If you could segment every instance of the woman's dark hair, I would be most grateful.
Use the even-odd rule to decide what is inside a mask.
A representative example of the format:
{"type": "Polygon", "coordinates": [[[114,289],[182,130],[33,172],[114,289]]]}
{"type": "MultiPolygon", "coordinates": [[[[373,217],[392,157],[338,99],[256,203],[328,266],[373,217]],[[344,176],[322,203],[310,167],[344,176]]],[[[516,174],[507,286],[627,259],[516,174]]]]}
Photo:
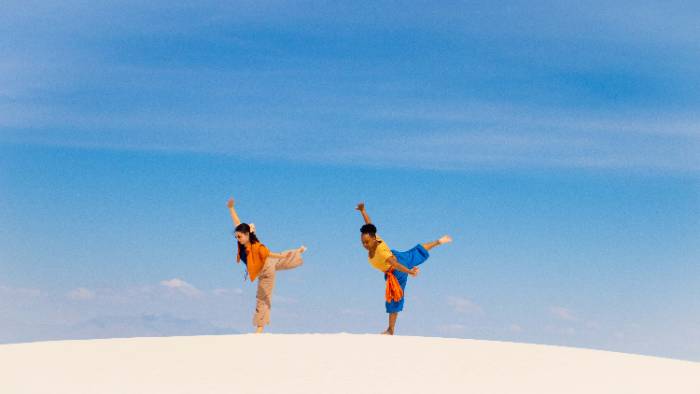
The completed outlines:
{"type": "MultiPolygon", "coordinates": [[[[242,223],[235,227],[235,232],[240,232],[249,235],[249,240],[251,244],[259,243],[260,242],[255,233],[251,231],[250,226],[246,223],[242,223]]],[[[243,260],[247,263],[247,258],[246,251],[244,245],[238,242],[238,250],[239,254],[243,260]]]]}
{"type": "Polygon", "coordinates": [[[376,236],[377,229],[376,226],[370,223],[371,224],[366,224],[362,226],[360,230],[362,234],[368,234],[374,237],[375,236],[376,236]]]}

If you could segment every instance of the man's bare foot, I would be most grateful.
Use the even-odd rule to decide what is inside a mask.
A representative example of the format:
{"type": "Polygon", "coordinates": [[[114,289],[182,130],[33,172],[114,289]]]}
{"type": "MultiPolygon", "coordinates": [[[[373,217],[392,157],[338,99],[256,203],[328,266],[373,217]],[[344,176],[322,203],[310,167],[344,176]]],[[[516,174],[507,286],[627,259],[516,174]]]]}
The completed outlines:
{"type": "Polygon", "coordinates": [[[263,331],[264,327],[262,326],[258,326],[255,333],[258,334],[263,333],[263,331]]]}
{"type": "Polygon", "coordinates": [[[393,331],[392,331],[388,329],[384,331],[380,334],[383,335],[393,335],[393,331]]]}
{"type": "Polygon", "coordinates": [[[453,240],[449,235],[445,235],[439,239],[438,242],[438,243],[442,245],[443,244],[452,242],[453,240]]]}

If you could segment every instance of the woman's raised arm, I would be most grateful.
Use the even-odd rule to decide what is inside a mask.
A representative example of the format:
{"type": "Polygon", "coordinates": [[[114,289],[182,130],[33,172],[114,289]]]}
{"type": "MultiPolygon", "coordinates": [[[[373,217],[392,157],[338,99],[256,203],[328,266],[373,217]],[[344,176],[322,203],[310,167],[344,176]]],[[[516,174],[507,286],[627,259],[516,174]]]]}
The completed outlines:
{"type": "Polygon", "coordinates": [[[365,206],[364,202],[358,203],[356,210],[360,211],[366,224],[370,224],[372,223],[367,213],[366,214],[365,206]]]}
{"type": "Polygon", "coordinates": [[[233,198],[230,198],[227,203],[232,219],[234,223],[234,227],[235,227],[241,224],[241,222],[235,209],[235,203],[233,198]]]}

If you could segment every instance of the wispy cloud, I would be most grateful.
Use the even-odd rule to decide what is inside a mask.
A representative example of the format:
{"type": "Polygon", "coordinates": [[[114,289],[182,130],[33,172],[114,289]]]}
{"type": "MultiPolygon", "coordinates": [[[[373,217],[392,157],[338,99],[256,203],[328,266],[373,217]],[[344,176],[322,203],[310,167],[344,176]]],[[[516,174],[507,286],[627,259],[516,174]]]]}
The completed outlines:
{"type": "Polygon", "coordinates": [[[449,324],[445,324],[439,325],[435,329],[442,335],[453,336],[458,336],[463,335],[466,331],[467,327],[465,325],[457,323],[453,323],[449,324]]]}
{"type": "Polygon", "coordinates": [[[71,326],[69,331],[58,334],[72,338],[103,338],[118,337],[151,336],[192,335],[217,334],[230,334],[239,332],[231,328],[218,326],[205,320],[179,317],[168,314],[144,314],[140,315],[106,315],[85,320],[71,326]]]}
{"type": "Polygon", "coordinates": [[[274,294],[273,299],[275,303],[284,304],[288,304],[286,305],[292,304],[296,304],[299,302],[296,298],[279,295],[275,295],[274,294]]]}
{"type": "Polygon", "coordinates": [[[575,322],[581,320],[569,309],[564,307],[558,306],[554,306],[550,308],[550,313],[557,318],[562,320],[575,322]]]}
{"type": "Polygon", "coordinates": [[[365,310],[358,308],[344,308],[339,311],[341,315],[354,316],[354,317],[367,316],[368,312],[365,310]]]}
{"type": "MultiPolygon", "coordinates": [[[[368,129],[346,128],[342,136],[322,131],[334,122],[315,108],[307,108],[307,116],[321,116],[315,123],[283,111],[276,114],[267,113],[265,122],[261,122],[247,114],[237,118],[219,113],[204,114],[134,113],[104,114],[75,114],[68,108],[65,114],[42,114],[33,109],[10,108],[5,114],[25,114],[27,119],[4,119],[6,131],[0,131],[0,143],[32,144],[97,149],[220,154],[262,159],[280,159],[297,162],[352,165],[359,163],[372,166],[426,168],[462,170],[476,168],[571,168],[594,169],[651,169],[671,171],[694,171],[700,169],[700,119],[694,115],[679,113],[659,113],[652,115],[633,111],[623,115],[600,112],[546,112],[534,107],[518,107],[493,105],[469,104],[462,109],[387,112],[374,114],[375,110],[354,106],[351,112],[337,112],[337,119],[352,117],[376,123],[368,129]],[[370,134],[374,144],[345,144],[345,138],[363,141],[370,134]],[[12,122],[25,125],[38,124],[32,129],[20,128],[13,132],[12,122]],[[72,132],[39,130],[46,127],[71,128],[72,132]],[[258,137],[252,142],[244,136],[254,131],[258,137]],[[395,123],[391,130],[382,130],[391,122],[395,123]],[[292,148],[278,151],[279,145],[292,148]],[[168,128],[167,134],[159,130],[168,128]]],[[[436,107],[437,103],[426,103],[422,107],[436,107]]]]}
{"type": "Polygon", "coordinates": [[[43,294],[40,289],[32,288],[11,287],[11,286],[0,285],[0,294],[6,297],[11,297],[34,298],[38,297],[43,294]]]}
{"type": "Polygon", "coordinates": [[[174,279],[160,281],[160,284],[166,288],[171,289],[181,294],[185,295],[189,297],[198,297],[202,296],[202,292],[197,288],[181,279],[177,278],[172,278],[174,279]]]}
{"type": "Polygon", "coordinates": [[[69,299],[81,301],[95,299],[95,292],[89,289],[85,288],[77,288],[67,293],[67,296],[69,299]]]}
{"type": "Polygon", "coordinates": [[[560,336],[571,337],[580,333],[575,327],[569,326],[557,326],[547,325],[544,327],[544,331],[553,334],[560,336]]]}
{"type": "Polygon", "coordinates": [[[447,304],[452,307],[455,312],[463,314],[478,314],[482,313],[482,308],[478,305],[472,301],[466,298],[457,296],[447,296],[447,304]]]}
{"type": "Polygon", "coordinates": [[[217,288],[212,290],[212,294],[219,296],[234,295],[242,295],[244,291],[240,288],[235,288],[231,289],[227,288],[217,288]]]}
{"type": "Polygon", "coordinates": [[[11,2],[0,19],[13,38],[0,63],[0,143],[51,145],[84,148],[227,154],[254,158],[351,165],[462,170],[492,168],[654,169],[672,171],[700,170],[700,119],[698,114],[700,74],[697,69],[697,27],[690,14],[655,5],[595,2],[582,8],[549,3],[533,15],[531,5],[511,5],[508,9],[484,3],[435,7],[413,2],[399,11],[387,4],[359,3],[351,7],[328,4],[311,9],[279,4],[176,6],[159,2],[136,6],[144,17],[119,16],[119,29],[110,28],[101,21],[118,7],[110,2],[92,5],[74,5],[70,11],[46,5],[36,5],[30,13],[21,2],[11,2]],[[289,27],[278,35],[258,34],[281,25],[289,27]],[[367,40],[389,30],[393,40],[367,40]],[[167,7],[171,16],[166,22],[160,18],[159,7],[167,7]],[[347,27],[346,36],[334,34],[339,25],[347,27]],[[295,29],[311,22],[317,29],[295,29]],[[312,39],[316,51],[304,44],[312,39]],[[640,18],[626,18],[631,11],[640,18]]]}
{"type": "Polygon", "coordinates": [[[118,288],[99,287],[95,288],[81,287],[53,294],[49,291],[0,285],[0,309],[10,321],[0,332],[0,343],[37,340],[84,338],[98,338],[151,335],[188,335],[233,333],[249,327],[250,311],[241,303],[231,303],[231,297],[238,299],[243,292],[240,288],[216,288],[209,290],[199,289],[181,278],[173,278],[152,284],[134,285],[118,288]]]}
{"type": "Polygon", "coordinates": [[[523,330],[522,326],[518,324],[512,323],[514,324],[509,325],[508,328],[509,331],[515,333],[521,333],[523,330]]]}

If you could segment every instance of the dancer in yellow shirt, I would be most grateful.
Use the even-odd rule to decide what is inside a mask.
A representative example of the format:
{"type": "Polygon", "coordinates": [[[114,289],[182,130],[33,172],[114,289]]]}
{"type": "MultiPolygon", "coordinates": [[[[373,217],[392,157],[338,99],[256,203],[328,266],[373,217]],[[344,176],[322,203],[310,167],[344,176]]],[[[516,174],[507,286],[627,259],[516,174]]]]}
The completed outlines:
{"type": "Polygon", "coordinates": [[[365,209],[364,203],[359,203],[356,208],[362,214],[365,224],[361,228],[361,242],[364,248],[368,250],[368,259],[371,266],[384,273],[386,283],[385,298],[386,311],[389,315],[389,327],[381,334],[393,335],[398,314],[403,308],[405,298],[404,293],[408,275],[415,277],[419,274],[418,266],[427,260],[429,256],[429,250],[439,245],[452,242],[452,237],[445,235],[436,241],[419,244],[407,251],[401,252],[390,249],[384,240],[377,235],[377,228],[371,221],[365,209]]]}

